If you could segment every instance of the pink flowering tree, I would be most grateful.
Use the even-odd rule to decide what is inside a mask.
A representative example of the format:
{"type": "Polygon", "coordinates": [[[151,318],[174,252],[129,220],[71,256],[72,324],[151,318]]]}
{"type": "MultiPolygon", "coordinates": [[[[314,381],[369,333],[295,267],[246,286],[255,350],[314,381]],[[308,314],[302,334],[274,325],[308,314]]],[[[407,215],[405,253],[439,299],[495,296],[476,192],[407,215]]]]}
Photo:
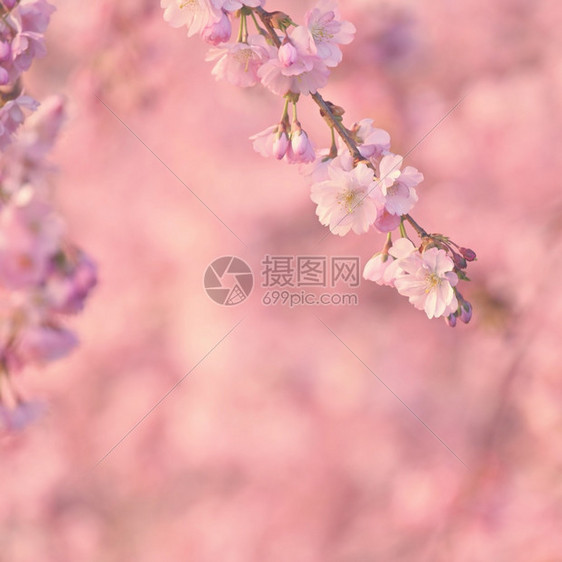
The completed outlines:
{"type": "Polygon", "coordinates": [[[22,76],[35,58],[45,55],[44,34],[54,8],[44,0],[1,0],[0,5],[0,303],[0,428],[16,429],[25,425],[37,415],[41,408],[38,403],[25,401],[12,379],[27,365],[42,365],[65,356],[77,345],[77,336],[66,325],[65,316],[81,312],[85,300],[96,281],[96,268],[91,259],[67,239],[63,221],[51,204],[50,175],[53,169],[46,159],[56,139],[64,119],[64,101],[56,95],[47,99],[40,104],[24,92],[22,76]]]}
{"type": "Polygon", "coordinates": [[[366,263],[364,279],[391,286],[430,318],[443,317],[453,328],[459,319],[467,324],[473,311],[458,289],[459,281],[468,280],[465,272],[469,262],[477,259],[474,251],[459,246],[446,235],[428,233],[410,214],[418,199],[417,188],[423,180],[423,174],[411,166],[404,166],[404,157],[392,152],[389,132],[374,126],[373,119],[366,118],[348,127],[343,123],[344,109],[325,99],[318,91],[328,83],[330,71],[342,61],[341,46],[353,41],[355,26],[342,20],[333,0],[322,0],[306,14],[304,24],[298,26],[287,13],[265,11],[262,0],[242,2],[231,0],[161,0],[165,20],[175,27],[186,27],[188,36],[198,35],[213,46],[206,59],[214,62],[212,75],[241,87],[261,85],[283,99],[279,122],[252,136],[253,146],[259,154],[298,165],[310,188],[318,219],[334,234],[343,236],[349,233],[364,234],[374,231],[387,235],[383,248],[366,263]],[[331,142],[327,147],[317,148],[304,129],[298,117],[298,100],[306,94],[312,97],[329,129],[331,142]],[[237,22],[238,32],[233,41],[233,22],[237,22]]]}

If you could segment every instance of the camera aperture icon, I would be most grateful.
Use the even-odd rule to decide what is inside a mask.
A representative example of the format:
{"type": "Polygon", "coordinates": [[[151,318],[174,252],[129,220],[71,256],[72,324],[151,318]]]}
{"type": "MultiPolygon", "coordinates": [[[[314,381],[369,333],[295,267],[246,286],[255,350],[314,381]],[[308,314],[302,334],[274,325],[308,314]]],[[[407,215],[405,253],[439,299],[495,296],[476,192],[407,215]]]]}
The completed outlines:
{"type": "Polygon", "coordinates": [[[232,256],[223,256],[215,260],[207,267],[204,277],[204,287],[209,297],[215,302],[224,306],[231,306],[239,304],[245,300],[250,294],[252,290],[254,281],[252,272],[248,264],[238,257],[232,256]]]}

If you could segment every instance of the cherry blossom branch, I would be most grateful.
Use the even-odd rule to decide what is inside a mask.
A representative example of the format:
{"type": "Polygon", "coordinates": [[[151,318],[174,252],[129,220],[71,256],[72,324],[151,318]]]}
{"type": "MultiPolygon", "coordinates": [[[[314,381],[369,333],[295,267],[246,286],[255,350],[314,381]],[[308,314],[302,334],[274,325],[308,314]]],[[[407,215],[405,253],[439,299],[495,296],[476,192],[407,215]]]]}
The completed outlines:
{"type": "Polygon", "coordinates": [[[420,238],[426,238],[430,236],[411,216],[411,215],[406,213],[403,216],[410,224],[414,229],[417,233],[420,238]]]}
{"type": "MultiPolygon", "coordinates": [[[[374,169],[373,165],[362,156],[356,144],[350,136],[348,130],[344,127],[340,118],[338,118],[332,110],[333,104],[325,100],[319,92],[311,93],[311,97],[320,108],[321,115],[332,129],[335,129],[353,157],[354,163],[365,162],[370,168],[374,169]]],[[[269,13],[260,6],[254,9],[267,31],[270,39],[279,49],[281,42],[271,22],[272,18],[277,16],[278,19],[290,19],[287,15],[280,12],[269,13]]],[[[420,237],[423,238],[429,237],[427,233],[408,213],[403,216],[409,222],[420,237]]]]}
{"type": "Polygon", "coordinates": [[[332,109],[333,105],[331,103],[324,100],[324,98],[317,92],[311,95],[312,98],[319,107],[321,115],[331,128],[335,129],[338,134],[348,149],[356,164],[365,160],[355,143],[349,135],[348,130],[343,125],[340,119],[337,118],[332,109]]]}
{"type": "Polygon", "coordinates": [[[187,3],[180,0],[161,0],[165,20],[175,27],[186,26],[190,37],[196,33],[216,47],[208,53],[207,60],[215,61],[212,74],[242,88],[260,84],[284,100],[281,118],[277,123],[251,137],[255,150],[263,156],[271,156],[292,164],[301,164],[301,171],[308,181],[319,220],[334,234],[342,236],[351,231],[360,235],[372,229],[387,234],[387,239],[381,251],[368,261],[363,272],[364,278],[395,288],[417,308],[425,311],[429,318],[442,317],[453,327],[459,319],[464,322],[471,320],[472,308],[457,289],[458,280],[468,280],[464,269],[477,257],[473,251],[459,246],[442,234],[430,234],[414,220],[410,212],[418,199],[416,188],[423,180],[423,175],[411,166],[403,167],[403,157],[390,151],[390,134],[374,126],[371,119],[363,119],[348,130],[343,123],[344,110],[323,98],[318,91],[326,85],[331,69],[341,62],[342,52],[339,46],[351,42],[356,31],[352,23],[341,20],[334,0],[320,0],[316,7],[306,13],[304,25],[299,25],[283,12],[263,9],[264,0],[197,0],[187,3]],[[330,149],[316,149],[297,117],[297,104],[301,95],[311,95],[331,133],[330,149]],[[413,228],[422,241],[416,246],[408,237],[405,222],[413,228]],[[231,19],[239,21],[238,41],[231,42],[231,19]],[[257,34],[248,31],[248,17],[253,20],[257,34]],[[400,238],[393,242],[391,233],[398,229],[400,238]],[[293,111],[290,119],[287,109],[291,103],[293,111]]]}
{"type": "Polygon", "coordinates": [[[42,365],[67,355],[78,343],[75,334],[65,326],[65,316],[80,312],[90,291],[96,283],[96,267],[89,257],[64,237],[62,219],[52,207],[49,175],[51,167],[46,158],[55,141],[64,119],[64,103],[60,97],[52,96],[40,104],[24,92],[22,78],[34,59],[45,55],[44,35],[54,8],[44,0],[0,0],[0,241],[0,374],[0,430],[19,429],[32,421],[42,411],[42,406],[35,401],[27,402],[13,382],[13,377],[30,364],[42,365]]]}
{"type": "MultiPolygon", "coordinates": [[[[312,98],[319,107],[322,116],[331,128],[335,129],[338,134],[347,147],[355,162],[357,163],[364,160],[356,145],[349,135],[348,131],[332,110],[333,104],[325,100],[319,92],[311,93],[312,98]]],[[[279,16],[282,18],[289,18],[284,14],[277,12],[269,13],[261,7],[258,7],[253,10],[257,13],[260,19],[267,30],[270,39],[279,49],[281,42],[271,22],[272,17],[279,16]]]]}
{"type": "MultiPolygon", "coordinates": [[[[281,46],[281,41],[277,35],[273,26],[271,22],[271,18],[277,13],[274,12],[270,13],[265,10],[260,6],[259,6],[249,12],[254,12],[258,14],[258,16],[266,29],[274,45],[278,48],[281,46]]],[[[281,12],[277,12],[278,15],[281,12]]]]}

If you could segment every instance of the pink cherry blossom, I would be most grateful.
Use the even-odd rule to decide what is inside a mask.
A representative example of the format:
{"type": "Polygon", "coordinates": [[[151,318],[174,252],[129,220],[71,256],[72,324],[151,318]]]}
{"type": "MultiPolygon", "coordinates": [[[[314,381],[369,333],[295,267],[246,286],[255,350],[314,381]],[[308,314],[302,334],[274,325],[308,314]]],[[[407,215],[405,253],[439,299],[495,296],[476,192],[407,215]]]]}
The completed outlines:
{"type": "Polygon", "coordinates": [[[11,10],[15,7],[18,2],[18,0],[2,0],[2,4],[3,4],[6,10],[11,10]]]}
{"type": "Polygon", "coordinates": [[[23,122],[25,118],[25,114],[36,110],[39,103],[29,96],[22,94],[15,99],[7,102],[0,108],[0,149],[4,149],[10,144],[12,135],[23,122]]]}
{"type": "MultiPolygon", "coordinates": [[[[262,20],[263,29],[256,23],[262,34],[268,37],[267,44],[262,35],[248,36],[249,11],[234,13],[244,5],[254,7],[263,5],[261,1],[217,0],[193,1],[175,6],[208,14],[214,10],[221,17],[210,18],[200,36],[217,45],[230,35],[230,16],[240,19],[239,42],[221,45],[210,51],[206,59],[216,61],[212,74],[240,86],[252,86],[258,82],[275,94],[286,98],[281,122],[251,137],[255,150],[261,154],[301,165],[299,171],[307,178],[320,222],[329,227],[332,233],[342,236],[351,230],[357,233],[367,232],[371,226],[380,232],[390,233],[401,225],[401,239],[367,262],[364,274],[366,278],[393,287],[399,279],[402,287],[406,286],[403,277],[416,277],[401,265],[416,263],[419,270],[434,252],[424,257],[407,237],[406,227],[411,226],[428,244],[433,240],[449,250],[453,259],[448,284],[434,282],[440,287],[422,299],[408,288],[415,306],[423,306],[431,316],[454,314],[455,320],[460,317],[457,292],[452,290],[455,272],[466,269],[468,260],[443,241],[439,241],[438,235],[425,235],[423,229],[410,216],[408,223],[402,223],[404,215],[408,214],[418,200],[416,188],[424,176],[413,166],[403,167],[403,156],[391,153],[390,133],[374,126],[372,119],[362,119],[349,129],[345,124],[344,109],[320,96],[313,96],[331,130],[330,147],[317,150],[297,119],[297,105],[301,94],[313,94],[326,84],[331,70],[343,59],[340,46],[353,40],[355,28],[351,23],[342,21],[334,0],[321,0],[305,15],[305,25],[298,25],[285,13],[256,11],[253,15],[262,20]],[[292,122],[288,114],[289,103],[293,106],[292,122]]],[[[192,22],[170,15],[166,20],[190,26],[192,22]]],[[[171,14],[176,9],[169,0],[161,0],[171,14]]],[[[470,317],[469,310],[465,309],[464,317],[470,317]]],[[[444,249],[444,259],[451,260],[444,249]]]]}
{"type": "Polygon", "coordinates": [[[264,86],[277,95],[283,95],[289,92],[305,94],[314,93],[320,88],[326,85],[330,71],[320,59],[312,59],[312,65],[310,69],[295,75],[287,75],[284,71],[281,63],[274,59],[270,59],[259,71],[258,73],[264,86]]]}
{"type": "Polygon", "coordinates": [[[75,259],[76,263],[66,265],[62,268],[57,268],[52,271],[45,285],[45,297],[50,307],[53,312],[68,314],[75,314],[81,311],[84,307],[85,300],[97,283],[97,268],[94,262],[83,252],[79,252],[75,259]]]}
{"type": "Polygon", "coordinates": [[[20,71],[28,70],[34,58],[42,58],[46,53],[46,49],[42,33],[30,31],[24,31],[16,35],[13,40],[11,46],[12,50],[13,62],[16,68],[20,71]]]}
{"type": "Polygon", "coordinates": [[[410,256],[417,249],[409,239],[405,238],[400,238],[394,241],[386,253],[382,252],[377,253],[366,263],[363,274],[364,278],[375,282],[380,285],[385,285],[393,287],[395,279],[400,272],[400,260],[410,256]]]}
{"type": "Polygon", "coordinates": [[[264,157],[269,157],[274,156],[278,159],[282,159],[285,155],[289,145],[289,139],[286,130],[286,125],[282,122],[272,126],[250,137],[253,142],[253,149],[264,157]]]}
{"type": "Polygon", "coordinates": [[[24,428],[33,423],[42,416],[45,410],[45,404],[37,401],[25,402],[20,400],[12,407],[0,404],[0,426],[10,432],[23,430],[24,428]]]}
{"type": "Polygon", "coordinates": [[[471,320],[472,316],[472,306],[469,302],[465,301],[461,306],[460,308],[461,312],[460,314],[460,318],[462,322],[467,323],[471,320]]]}
{"type": "Polygon", "coordinates": [[[225,44],[210,50],[206,58],[207,61],[218,60],[212,70],[212,74],[218,79],[224,79],[234,85],[241,87],[250,87],[259,82],[258,73],[260,68],[269,56],[269,51],[264,38],[258,35],[249,35],[247,42],[241,42],[225,44]]]}
{"type": "Polygon", "coordinates": [[[38,195],[48,198],[51,184],[48,180],[48,173],[52,171],[53,167],[45,158],[52,147],[64,119],[64,103],[61,96],[52,96],[43,101],[36,112],[28,116],[10,145],[0,152],[0,176],[2,180],[2,189],[6,200],[16,193],[26,184],[31,185],[38,195]]]}
{"type": "Polygon", "coordinates": [[[377,197],[377,190],[375,189],[372,193],[373,198],[377,204],[378,212],[377,218],[374,224],[375,228],[380,232],[384,233],[391,232],[399,226],[400,222],[400,215],[392,214],[384,207],[384,199],[377,197]]]}
{"type": "Polygon", "coordinates": [[[44,0],[21,0],[15,9],[11,13],[18,20],[20,30],[33,32],[44,33],[49,23],[51,15],[56,9],[56,8],[44,0]]]}
{"type": "Polygon", "coordinates": [[[368,195],[374,184],[374,172],[365,163],[360,163],[349,172],[334,165],[329,166],[329,174],[331,179],[311,185],[311,198],[317,205],[316,213],[323,225],[329,226],[332,233],[342,236],[353,230],[356,234],[366,233],[377,217],[377,210],[374,200],[368,195]]]}
{"type": "Polygon", "coordinates": [[[296,120],[292,126],[292,130],[290,134],[287,132],[288,126],[286,122],[282,122],[250,137],[253,142],[254,149],[264,157],[268,157],[273,156],[280,160],[284,158],[289,163],[294,164],[315,162],[316,154],[313,146],[308,136],[296,120]]]}
{"type": "Polygon", "coordinates": [[[394,260],[390,255],[379,252],[369,259],[365,265],[363,272],[363,277],[368,280],[375,282],[381,285],[387,285],[384,281],[384,274],[387,268],[394,260]]]}
{"type": "Polygon", "coordinates": [[[54,214],[49,205],[39,199],[31,185],[27,185],[15,194],[7,205],[0,210],[0,281],[5,287],[18,288],[40,283],[44,278],[48,270],[49,261],[59,247],[62,230],[61,222],[54,214]]]}
{"type": "Polygon", "coordinates": [[[20,361],[27,363],[39,364],[40,365],[52,360],[59,359],[67,355],[79,344],[76,335],[69,330],[60,326],[45,324],[44,325],[30,326],[25,329],[21,334],[17,351],[20,361]]]}
{"type": "Polygon", "coordinates": [[[2,24],[0,28],[0,85],[14,85],[23,71],[29,68],[34,58],[43,56],[46,52],[43,33],[47,27],[53,7],[42,0],[32,2],[23,2],[13,5],[7,5],[4,1],[4,9],[9,10],[2,15],[2,24]]]}
{"type": "Polygon", "coordinates": [[[272,57],[259,69],[258,74],[263,85],[277,95],[284,95],[288,92],[307,94],[314,93],[326,84],[330,71],[324,62],[317,56],[316,47],[308,30],[301,25],[290,30],[285,41],[276,53],[274,48],[272,57]]]}
{"type": "Polygon", "coordinates": [[[392,263],[387,268],[383,276],[384,284],[395,287],[395,280],[402,272],[400,265],[402,260],[412,255],[418,250],[408,238],[402,237],[394,241],[388,253],[393,259],[392,263]]]}
{"type": "Polygon", "coordinates": [[[283,159],[286,155],[290,145],[290,141],[286,131],[282,128],[275,137],[273,144],[273,156],[279,160],[283,159]]]}
{"type": "Polygon", "coordinates": [[[0,61],[5,61],[10,59],[11,53],[11,47],[9,42],[5,40],[1,40],[3,41],[0,41],[0,61]]]}
{"type": "Polygon", "coordinates": [[[354,25],[349,22],[340,20],[338,11],[336,7],[336,2],[332,0],[320,0],[316,7],[306,13],[305,19],[305,23],[316,45],[318,55],[328,67],[335,67],[342,61],[342,53],[337,44],[347,44],[352,41],[356,30],[354,25]]]}
{"type": "Polygon", "coordinates": [[[13,65],[11,46],[8,41],[0,41],[0,85],[5,85],[12,81],[10,77],[14,70],[13,65]]]}
{"type": "Polygon", "coordinates": [[[438,317],[455,311],[458,306],[457,300],[453,288],[458,284],[458,276],[453,271],[454,265],[452,260],[443,249],[431,247],[422,254],[415,252],[405,258],[399,260],[400,271],[394,282],[399,293],[409,298],[410,303],[414,305],[417,309],[424,310],[429,318],[438,317]]]}
{"type": "Polygon", "coordinates": [[[34,164],[38,164],[46,155],[51,149],[56,139],[62,125],[65,119],[65,106],[64,97],[57,95],[53,95],[43,100],[37,111],[29,116],[26,121],[19,134],[17,145],[25,152],[25,157],[28,164],[32,161],[34,164]]]}
{"type": "Polygon", "coordinates": [[[291,141],[286,154],[286,159],[290,164],[303,163],[310,163],[315,161],[316,157],[314,147],[305,131],[301,127],[297,121],[293,126],[293,130],[291,134],[291,141]]]}
{"type": "Polygon", "coordinates": [[[38,102],[21,92],[21,72],[29,68],[33,59],[46,53],[43,35],[54,8],[43,0],[2,0],[0,9],[2,16],[0,23],[0,82],[5,85],[0,110],[0,177],[1,184],[0,213],[0,425],[13,431],[33,421],[39,411],[34,403],[23,401],[12,385],[12,374],[30,363],[40,364],[65,356],[77,343],[76,335],[61,325],[60,313],[74,313],[82,309],[85,299],[96,282],[96,270],[92,261],[63,238],[63,223],[50,204],[51,189],[46,175],[53,166],[43,159],[52,147],[64,117],[64,105],[61,97],[52,97],[33,115],[29,115],[38,108],[38,102]]]}
{"type": "Polygon", "coordinates": [[[208,26],[221,19],[221,10],[214,5],[210,0],[161,0],[161,7],[164,8],[164,20],[174,27],[186,26],[188,30],[187,35],[190,37],[201,32],[208,26]]]}
{"type": "Polygon", "coordinates": [[[285,42],[279,47],[278,56],[279,61],[286,70],[284,71],[294,74],[301,73],[306,70],[310,70],[310,65],[308,65],[306,59],[303,57],[299,57],[299,54],[295,46],[289,42],[285,42]]]}
{"type": "Polygon", "coordinates": [[[359,150],[364,157],[369,159],[376,160],[390,149],[390,134],[383,129],[377,128],[373,126],[373,120],[366,118],[356,123],[353,129],[354,134],[353,136],[357,143],[359,150]]]}
{"type": "Polygon", "coordinates": [[[230,19],[223,10],[221,13],[220,19],[209,24],[201,32],[201,38],[211,44],[216,45],[230,41],[232,30],[230,19]]]}
{"type": "Polygon", "coordinates": [[[309,185],[322,182],[330,179],[329,168],[334,166],[350,172],[353,168],[353,159],[347,150],[334,158],[329,158],[329,149],[316,150],[316,158],[314,162],[308,165],[303,165],[300,170],[308,184],[309,185]]]}
{"type": "Polygon", "coordinates": [[[410,166],[401,171],[403,157],[393,154],[388,154],[382,157],[379,166],[380,179],[377,185],[384,200],[384,206],[390,214],[398,215],[402,215],[407,213],[411,210],[418,198],[416,191],[414,187],[423,180],[423,175],[416,169],[410,166]]]}

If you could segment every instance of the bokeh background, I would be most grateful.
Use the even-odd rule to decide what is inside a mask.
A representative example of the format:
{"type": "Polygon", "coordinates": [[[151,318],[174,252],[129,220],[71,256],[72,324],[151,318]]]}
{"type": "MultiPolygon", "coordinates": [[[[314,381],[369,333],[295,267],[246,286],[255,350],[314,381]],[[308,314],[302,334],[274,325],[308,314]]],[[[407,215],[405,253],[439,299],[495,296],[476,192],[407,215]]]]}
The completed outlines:
{"type": "MultiPolygon", "coordinates": [[[[346,109],[346,124],[368,116],[392,134],[394,152],[406,153],[460,101],[458,107],[408,155],[408,162],[426,175],[414,215],[427,230],[443,232],[478,254],[465,295],[474,305],[473,323],[450,330],[441,319],[430,321],[391,289],[362,282],[358,306],[266,307],[260,303],[265,290],[258,285],[249,299],[237,307],[219,307],[205,295],[201,281],[207,264],[223,254],[246,259],[258,277],[264,255],[360,256],[363,263],[383,245],[382,235],[325,236],[298,168],[257,156],[247,138],[277,121],[282,102],[262,89],[240,90],[211,78],[206,44],[164,24],[158,2],[135,0],[84,2],[59,0],[47,35],[49,56],[35,64],[26,88],[39,99],[61,91],[68,99],[69,118],[54,155],[57,208],[65,215],[70,236],[93,254],[100,267],[100,283],[83,314],[73,321],[83,344],[71,357],[42,370],[29,371],[17,381],[27,396],[47,401],[47,415],[23,433],[2,437],[0,453],[0,560],[8,562],[122,561],[257,562],[557,562],[562,560],[562,393],[561,370],[562,101],[561,11],[556,1],[345,0],[341,11],[359,30],[323,94],[346,109]],[[234,236],[197,198],[235,232],[234,236]]],[[[304,100],[300,120],[319,145],[328,144],[327,131],[312,104],[304,100]]],[[[278,0],[265,6],[285,11],[301,22],[312,1],[278,0]]]]}

